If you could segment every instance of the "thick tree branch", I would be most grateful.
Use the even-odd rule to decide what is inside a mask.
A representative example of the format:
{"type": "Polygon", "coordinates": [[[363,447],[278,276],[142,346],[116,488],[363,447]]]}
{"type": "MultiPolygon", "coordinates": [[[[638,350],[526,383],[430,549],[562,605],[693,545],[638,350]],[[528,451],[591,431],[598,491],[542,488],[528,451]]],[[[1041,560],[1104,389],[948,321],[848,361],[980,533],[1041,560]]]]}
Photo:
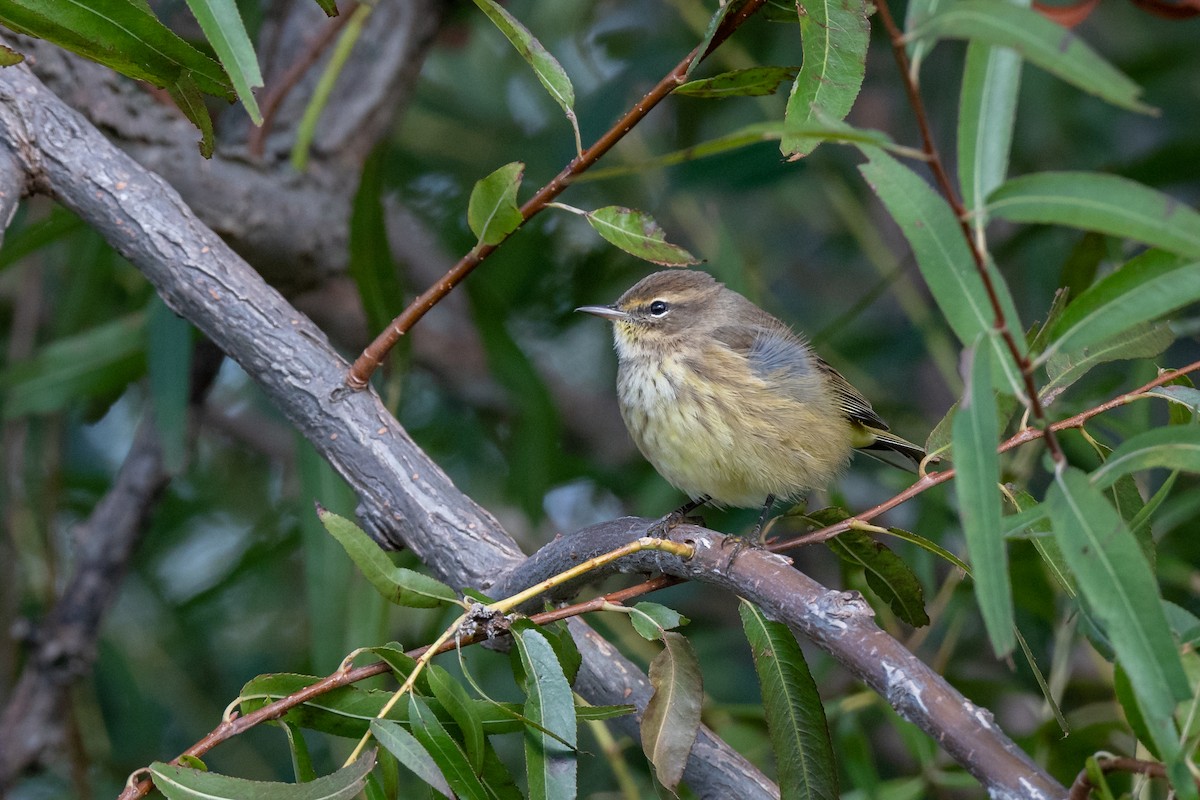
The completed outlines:
{"type": "MultiPolygon", "coordinates": [[[[793,568],[789,560],[763,550],[744,548],[733,558],[722,534],[683,524],[671,531],[671,538],[696,545],[696,555],[688,562],[662,552],[648,551],[625,558],[611,566],[614,571],[643,573],[659,572],[716,586],[757,604],[772,619],[783,622],[827,652],[892,705],[902,717],[922,728],[954,759],[982,783],[992,797],[1063,798],[1067,791],[1030,759],[998,728],[990,712],[973,704],[933,670],[875,624],[872,610],[858,593],[830,590],[793,568]]],[[[622,518],[587,528],[549,544],[524,563],[495,590],[497,596],[505,596],[644,535],[654,519],[622,518]]],[[[561,597],[577,587],[563,587],[561,597]]]]}
{"type": "MultiPolygon", "coordinates": [[[[454,585],[486,588],[524,557],[492,516],[458,491],[443,472],[418,449],[373,392],[359,392],[337,401],[332,396],[343,380],[347,366],[316,327],[269,286],[212,231],[201,223],[172,188],[120,151],[43,86],[25,67],[20,66],[0,72],[0,143],[22,155],[25,172],[38,176],[37,186],[83,218],[152,282],[169,306],[190,321],[243,367],[296,427],[343,476],[360,496],[359,517],[370,532],[385,545],[410,547],[439,577],[454,585]]],[[[762,778],[756,769],[719,742],[693,752],[689,775],[701,775],[695,791],[709,798],[708,785],[739,785],[738,793],[754,796],[762,778]],[[733,769],[720,780],[711,772],[733,769]]],[[[603,662],[611,656],[582,641],[585,659],[603,662]]]]}

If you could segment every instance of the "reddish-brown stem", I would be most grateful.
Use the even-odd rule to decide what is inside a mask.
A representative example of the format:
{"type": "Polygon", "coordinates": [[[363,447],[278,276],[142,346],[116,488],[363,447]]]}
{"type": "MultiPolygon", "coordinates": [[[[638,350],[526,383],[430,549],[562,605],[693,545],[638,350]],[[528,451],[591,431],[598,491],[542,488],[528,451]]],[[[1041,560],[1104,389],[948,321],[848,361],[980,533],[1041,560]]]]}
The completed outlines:
{"type": "MultiPolygon", "coordinates": [[[[1080,413],[1052,424],[1046,429],[1024,428],[999,445],[998,452],[1002,453],[1024,444],[1064,430],[1080,428],[1094,417],[1125,404],[1143,395],[1150,390],[1169,382],[1180,376],[1200,370],[1200,360],[1179,369],[1165,372],[1142,386],[1080,413]]],[[[903,491],[882,503],[849,519],[785,541],[773,543],[768,547],[773,551],[787,550],[803,545],[818,543],[833,538],[850,529],[852,521],[867,522],[898,506],[929,489],[951,479],[955,473],[953,468],[924,475],[915,483],[903,491]]]]}
{"type": "Polygon", "coordinates": [[[248,139],[248,152],[255,158],[262,158],[265,148],[265,141],[271,130],[276,113],[289,92],[296,86],[304,75],[316,62],[347,23],[358,6],[357,0],[352,0],[345,9],[340,10],[339,14],[322,27],[318,35],[291,65],[273,83],[272,87],[265,93],[261,103],[263,121],[261,125],[252,129],[248,139]]]}
{"type": "Polygon", "coordinates": [[[1052,457],[1057,464],[1066,459],[1046,417],[1034,380],[1034,366],[1028,355],[1023,354],[1005,317],[994,282],[986,266],[986,259],[972,233],[965,207],[959,199],[934,143],[925,108],[919,91],[912,76],[903,35],[891,14],[886,1],[877,5],[880,17],[889,35],[894,56],[920,131],[924,151],[938,187],[956,215],[979,274],[984,284],[995,319],[994,328],[1005,343],[1022,376],[1031,415],[1046,433],[1045,438],[1052,457]]]}
{"type": "MultiPolygon", "coordinates": [[[[1166,771],[1163,764],[1129,757],[1107,757],[1097,759],[1097,763],[1102,773],[1106,775],[1115,772],[1125,772],[1142,774],[1152,778],[1166,778],[1166,771]]],[[[1068,800],[1087,800],[1091,791],[1095,787],[1091,782],[1086,770],[1082,770],[1073,783],[1068,796],[1068,800]]],[[[1200,787],[1200,779],[1196,784],[1200,787]]]]}
{"type": "MultiPolygon", "coordinates": [[[[231,716],[169,763],[178,764],[183,757],[201,757],[218,745],[262,723],[280,718],[288,711],[325,693],[390,671],[391,667],[387,662],[379,661],[362,667],[338,671],[290,695],[281,698],[245,716],[231,716]]],[[[529,619],[540,625],[601,610],[605,604],[620,604],[627,600],[679,583],[679,579],[668,576],[660,576],[596,598],[534,615],[529,619]]],[[[145,797],[153,786],[151,779],[144,779],[135,784],[129,783],[117,800],[134,800],[145,797]]],[[[460,646],[477,644],[486,638],[481,634],[445,642],[439,647],[438,654],[450,651],[460,646]]],[[[409,657],[419,658],[428,650],[426,646],[406,652],[409,657]]]]}
{"type": "MultiPolygon", "coordinates": [[[[737,12],[729,15],[704,49],[700,45],[690,53],[614,125],[591,146],[570,162],[549,182],[543,186],[520,208],[521,220],[518,229],[543,210],[564,191],[573,179],[591,167],[631,130],[660,102],[685,81],[693,61],[704,58],[765,4],[766,0],[748,0],[737,12]]],[[[345,385],[353,391],[365,388],[371,376],[398,340],[434,306],[500,246],[484,244],[474,248],[460,259],[445,275],[409,304],[363,352],[356,360],[346,376],[345,385]]]]}

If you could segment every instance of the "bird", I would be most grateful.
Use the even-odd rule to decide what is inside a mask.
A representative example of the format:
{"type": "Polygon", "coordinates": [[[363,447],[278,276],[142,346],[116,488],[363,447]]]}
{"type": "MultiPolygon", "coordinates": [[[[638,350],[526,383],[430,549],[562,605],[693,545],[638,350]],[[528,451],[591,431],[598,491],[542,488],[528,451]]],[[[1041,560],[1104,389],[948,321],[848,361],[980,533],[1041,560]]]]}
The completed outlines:
{"type": "Polygon", "coordinates": [[[611,321],[618,362],[617,391],[621,415],[637,448],[667,482],[689,497],[689,501],[663,520],[669,527],[703,504],[762,509],[752,535],[761,546],[763,527],[776,500],[794,500],[828,486],[847,465],[855,449],[914,472],[925,457],[924,449],[892,433],[867,399],[787,325],[700,269],[671,269],[650,274],[626,291],[613,305],[586,305],[575,310],[611,321]]]}

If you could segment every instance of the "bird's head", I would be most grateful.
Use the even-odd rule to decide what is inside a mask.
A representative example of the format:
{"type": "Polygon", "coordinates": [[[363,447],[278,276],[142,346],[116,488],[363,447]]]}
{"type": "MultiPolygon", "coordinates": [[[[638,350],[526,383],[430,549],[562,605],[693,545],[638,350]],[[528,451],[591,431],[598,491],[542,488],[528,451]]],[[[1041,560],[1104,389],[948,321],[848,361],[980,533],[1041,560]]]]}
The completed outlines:
{"type": "Polygon", "coordinates": [[[584,306],[575,310],[613,321],[617,348],[668,347],[675,341],[716,326],[721,295],[728,290],[705,272],[677,269],[657,272],[646,277],[623,294],[615,304],[608,306],[584,306]]]}

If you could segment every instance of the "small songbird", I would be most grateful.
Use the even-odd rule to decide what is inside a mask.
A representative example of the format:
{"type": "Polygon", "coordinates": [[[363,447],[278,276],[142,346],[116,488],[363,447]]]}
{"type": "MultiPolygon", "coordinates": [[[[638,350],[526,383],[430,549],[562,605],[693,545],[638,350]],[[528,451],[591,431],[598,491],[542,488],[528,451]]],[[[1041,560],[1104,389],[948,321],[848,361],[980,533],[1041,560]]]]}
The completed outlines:
{"type": "Polygon", "coordinates": [[[861,449],[885,461],[912,470],[926,456],[922,448],[892,434],[868,401],[788,326],[705,273],[693,270],[666,270],[645,277],[610,306],[584,306],[576,310],[613,321],[618,362],[618,398],[623,419],[640,451],[666,480],[693,500],[675,513],[678,518],[703,503],[764,509],[753,534],[758,536],[775,499],[792,499],[828,486],[847,463],[854,449],[861,449]]]}

